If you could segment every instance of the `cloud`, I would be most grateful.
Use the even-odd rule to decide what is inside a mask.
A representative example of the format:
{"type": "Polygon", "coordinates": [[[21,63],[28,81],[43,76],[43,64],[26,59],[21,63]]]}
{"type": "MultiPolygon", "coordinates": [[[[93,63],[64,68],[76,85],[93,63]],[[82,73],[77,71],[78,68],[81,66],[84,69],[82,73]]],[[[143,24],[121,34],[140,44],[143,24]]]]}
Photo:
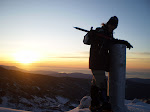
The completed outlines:
{"type": "MultiPolygon", "coordinates": [[[[143,55],[150,55],[150,52],[129,52],[130,54],[143,55]]],[[[80,54],[85,55],[89,55],[89,51],[82,51],[84,52],[80,52],[80,54]]]]}
{"type": "Polygon", "coordinates": [[[70,56],[66,57],[48,57],[51,58],[90,58],[86,56],[85,57],[81,56],[77,56],[71,57],[73,56],[69,57],[70,56]]]}
{"type": "Polygon", "coordinates": [[[146,61],[150,60],[150,52],[129,52],[129,57],[126,58],[129,59],[133,59],[138,60],[136,59],[141,60],[148,60],[146,61]]]}
{"type": "Polygon", "coordinates": [[[150,58],[129,58],[131,57],[127,58],[128,59],[139,59],[142,60],[140,59],[145,60],[150,60],[150,58]]]}
{"type": "Polygon", "coordinates": [[[62,58],[73,59],[77,59],[81,58],[79,59],[83,58],[81,59],[88,58],[89,58],[89,51],[85,51],[81,52],[77,52],[73,55],[72,53],[70,56],[64,56],[66,55],[62,56],[50,56],[47,58],[62,58]]]}
{"type": "Polygon", "coordinates": [[[89,55],[89,51],[88,51],[79,52],[82,54],[85,55],[89,55]]]}
{"type": "Polygon", "coordinates": [[[150,52],[130,52],[130,54],[143,55],[150,55],[150,52]]]}

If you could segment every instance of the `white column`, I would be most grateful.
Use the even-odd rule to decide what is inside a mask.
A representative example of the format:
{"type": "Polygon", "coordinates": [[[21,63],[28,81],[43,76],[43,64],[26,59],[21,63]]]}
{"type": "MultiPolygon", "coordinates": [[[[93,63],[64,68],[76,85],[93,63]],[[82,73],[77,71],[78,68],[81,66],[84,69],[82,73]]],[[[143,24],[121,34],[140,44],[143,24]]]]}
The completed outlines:
{"type": "Polygon", "coordinates": [[[120,44],[114,44],[111,49],[110,52],[110,64],[109,81],[109,89],[110,101],[112,106],[113,112],[126,112],[127,110],[127,109],[124,102],[125,100],[125,88],[126,72],[126,45],[120,44]]]}

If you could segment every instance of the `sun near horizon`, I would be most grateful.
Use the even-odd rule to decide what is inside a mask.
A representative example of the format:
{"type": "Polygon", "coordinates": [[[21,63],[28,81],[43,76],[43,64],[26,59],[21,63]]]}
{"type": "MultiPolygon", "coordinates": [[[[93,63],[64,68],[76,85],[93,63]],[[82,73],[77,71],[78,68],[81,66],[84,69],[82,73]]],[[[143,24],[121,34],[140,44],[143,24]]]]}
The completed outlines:
{"type": "Polygon", "coordinates": [[[14,60],[15,61],[18,63],[24,64],[28,64],[36,62],[34,61],[39,61],[39,55],[37,53],[30,51],[19,51],[21,52],[17,52],[13,54],[14,60]]]}

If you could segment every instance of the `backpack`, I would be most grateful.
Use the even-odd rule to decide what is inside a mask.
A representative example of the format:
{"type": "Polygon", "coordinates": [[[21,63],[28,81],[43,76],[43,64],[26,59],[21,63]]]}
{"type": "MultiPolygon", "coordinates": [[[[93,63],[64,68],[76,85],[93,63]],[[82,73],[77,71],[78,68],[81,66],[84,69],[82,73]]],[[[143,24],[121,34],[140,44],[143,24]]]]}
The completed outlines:
{"type": "Polygon", "coordinates": [[[91,45],[92,37],[96,35],[95,34],[96,30],[95,29],[94,31],[92,26],[89,32],[88,30],[88,33],[84,36],[83,43],[87,45],[91,45]]]}
{"type": "Polygon", "coordinates": [[[90,32],[89,32],[84,36],[83,43],[87,45],[91,45],[91,39],[90,32]]]}

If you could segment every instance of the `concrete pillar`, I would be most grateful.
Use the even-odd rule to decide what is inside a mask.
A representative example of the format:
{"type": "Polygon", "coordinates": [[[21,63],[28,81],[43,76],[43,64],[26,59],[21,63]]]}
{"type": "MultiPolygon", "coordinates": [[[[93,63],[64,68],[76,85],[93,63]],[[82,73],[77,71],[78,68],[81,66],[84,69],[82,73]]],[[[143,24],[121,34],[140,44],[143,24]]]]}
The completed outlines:
{"type": "Polygon", "coordinates": [[[110,101],[112,106],[113,112],[126,112],[127,110],[127,109],[124,102],[125,100],[125,89],[126,73],[126,45],[122,44],[114,44],[111,49],[110,52],[110,71],[108,76],[109,80],[109,91],[110,101]]]}

